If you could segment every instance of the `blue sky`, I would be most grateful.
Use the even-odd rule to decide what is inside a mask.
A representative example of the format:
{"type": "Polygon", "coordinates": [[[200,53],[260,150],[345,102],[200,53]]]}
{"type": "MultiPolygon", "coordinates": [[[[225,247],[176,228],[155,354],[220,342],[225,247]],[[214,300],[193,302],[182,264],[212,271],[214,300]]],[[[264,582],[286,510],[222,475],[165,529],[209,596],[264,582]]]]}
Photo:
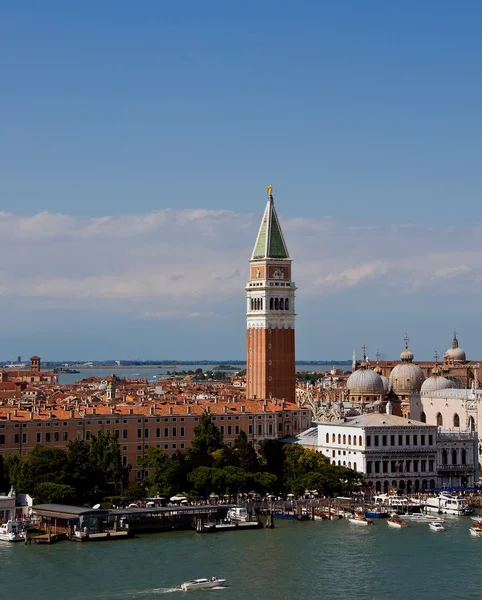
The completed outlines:
{"type": "Polygon", "coordinates": [[[479,356],[482,245],[480,235],[482,60],[482,5],[478,2],[405,2],[161,1],[107,2],[15,2],[2,9],[1,32],[0,168],[2,279],[0,301],[0,358],[37,353],[47,358],[160,357],[193,358],[244,357],[244,285],[249,255],[264,206],[266,184],[273,185],[298,285],[297,353],[299,358],[344,358],[364,342],[390,359],[399,353],[407,329],[417,358],[430,358],[448,345],[455,326],[469,356],[479,356]]]}

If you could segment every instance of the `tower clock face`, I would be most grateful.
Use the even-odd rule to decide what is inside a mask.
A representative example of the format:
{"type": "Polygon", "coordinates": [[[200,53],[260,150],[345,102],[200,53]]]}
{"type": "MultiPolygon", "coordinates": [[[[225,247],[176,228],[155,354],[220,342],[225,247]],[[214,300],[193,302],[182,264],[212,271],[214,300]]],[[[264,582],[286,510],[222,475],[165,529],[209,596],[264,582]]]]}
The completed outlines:
{"type": "Polygon", "coordinates": [[[277,268],[273,271],[272,276],[275,279],[283,279],[284,277],[284,272],[282,269],[278,268],[277,268]]]}

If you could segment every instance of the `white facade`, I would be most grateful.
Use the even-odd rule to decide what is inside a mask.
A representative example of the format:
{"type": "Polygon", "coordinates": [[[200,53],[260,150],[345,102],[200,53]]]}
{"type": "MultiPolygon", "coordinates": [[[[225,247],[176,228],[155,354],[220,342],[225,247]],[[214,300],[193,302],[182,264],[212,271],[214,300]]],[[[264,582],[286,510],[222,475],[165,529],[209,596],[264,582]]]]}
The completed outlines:
{"type": "Polygon", "coordinates": [[[317,450],[322,453],[334,464],[348,467],[363,473],[369,486],[378,491],[400,490],[406,493],[417,493],[426,489],[473,486],[476,468],[474,459],[475,453],[476,436],[472,433],[440,432],[436,426],[392,415],[372,413],[334,422],[318,423],[318,443],[317,450]]]}
{"type": "MultiPolygon", "coordinates": [[[[446,389],[422,394],[420,399],[422,411],[421,414],[421,420],[429,424],[435,425],[445,431],[456,433],[467,432],[471,433],[478,432],[479,426],[482,421],[482,390],[460,389],[446,389]]],[[[478,446],[478,462],[482,463],[482,446],[478,446]]]]}

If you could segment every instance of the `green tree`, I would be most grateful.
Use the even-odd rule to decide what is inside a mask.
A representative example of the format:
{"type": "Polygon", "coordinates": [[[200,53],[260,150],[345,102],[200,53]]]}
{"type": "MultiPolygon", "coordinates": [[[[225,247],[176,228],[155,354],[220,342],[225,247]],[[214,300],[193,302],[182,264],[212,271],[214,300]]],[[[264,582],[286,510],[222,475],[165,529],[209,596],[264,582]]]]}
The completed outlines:
{"type": "Polygon", "coordinates": [[[158,448],[154,447],[149,447],[141,464],[143,468],[153,471],[151,475],[144,479],[144,484],[149,488],[156,488],[158,494],[168,497],[178,492],[183,485],[185,477],[183,455],[168,455],[158,448]]]}
{"type": "Polygon", "coordinates": [[[237,459],[240,468],[252,473],[256,472],[259,468],[259,464],[256,451],[251,443],[249,443],[246,433],[242,430],[241,430],[233,445],[234,453],[237,459]]]}
{"type": "MultiPolygon", "coordinates": [[[[207,497],[210,492],[212,488],[212,473],[214,470],[208,467],[204,466],[200,466],[195,469],[188,474],[187,479],[192,485],[196,492],[203,497],[207,497]]],[[[215,469],[216,472],[220,469],[215,469]]]]}
{"type": "Polygon", "coordinates": [[[203,412],[200,417],[198,425],[194,428],[194,436],[190,447],[187,452],[188,459],[194,468],[204,465],[211,466],[213,461],[211,454],[215,451],[224,448],[223,436],[212,420],[212,415],[208,412],[203,412]]]}
{"type": "Polygon", "coordinates": [[[35,497],[34,501],[36,504],[49,503],[55,503],[68,504],[74,501],[76,497],[76,491],[72,486],[48,482],[44,482],[37,485],[35,491],[35,497]]]}
{"type": "Polygon", "coordinates": [[[277,482],[277,478],[274,474],[266,472],[256,472],[253,477],[255,483],[257,488],[260,493],[272,492],[277,482]]]}
{"type": "Polygon", "coordinates": [[[122,464],[122,458],[118,441],[118,435],[111,432],[100,431],[97,436],[92,436],[90,443],[90,465],[95,469],[99,469],[104,475],[104,483],[107,487],[112,486],[116,494],[127,485],[129,469],[122,464]]]}
{"type": "Polygon", "coordinates": [[[3,455],[0,455],[0,492],[8,492],[10,487],[10,483],[7,466],[5,464],[3,455]]]}

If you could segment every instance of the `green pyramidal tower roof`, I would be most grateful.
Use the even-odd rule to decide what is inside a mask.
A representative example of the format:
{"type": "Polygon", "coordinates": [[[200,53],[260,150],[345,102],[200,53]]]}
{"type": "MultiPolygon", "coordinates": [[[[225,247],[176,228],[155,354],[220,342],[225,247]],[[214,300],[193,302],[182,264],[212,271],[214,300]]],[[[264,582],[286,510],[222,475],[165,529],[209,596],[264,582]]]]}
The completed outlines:
{"type": "Polygon", "coordinates": [[[256,241],[251,260],[264,259],[289,259],[289,255],[280,226],[279,221],[274,205],[273,198],[270,185],[268,188],[268,200],[256,241]]]}

